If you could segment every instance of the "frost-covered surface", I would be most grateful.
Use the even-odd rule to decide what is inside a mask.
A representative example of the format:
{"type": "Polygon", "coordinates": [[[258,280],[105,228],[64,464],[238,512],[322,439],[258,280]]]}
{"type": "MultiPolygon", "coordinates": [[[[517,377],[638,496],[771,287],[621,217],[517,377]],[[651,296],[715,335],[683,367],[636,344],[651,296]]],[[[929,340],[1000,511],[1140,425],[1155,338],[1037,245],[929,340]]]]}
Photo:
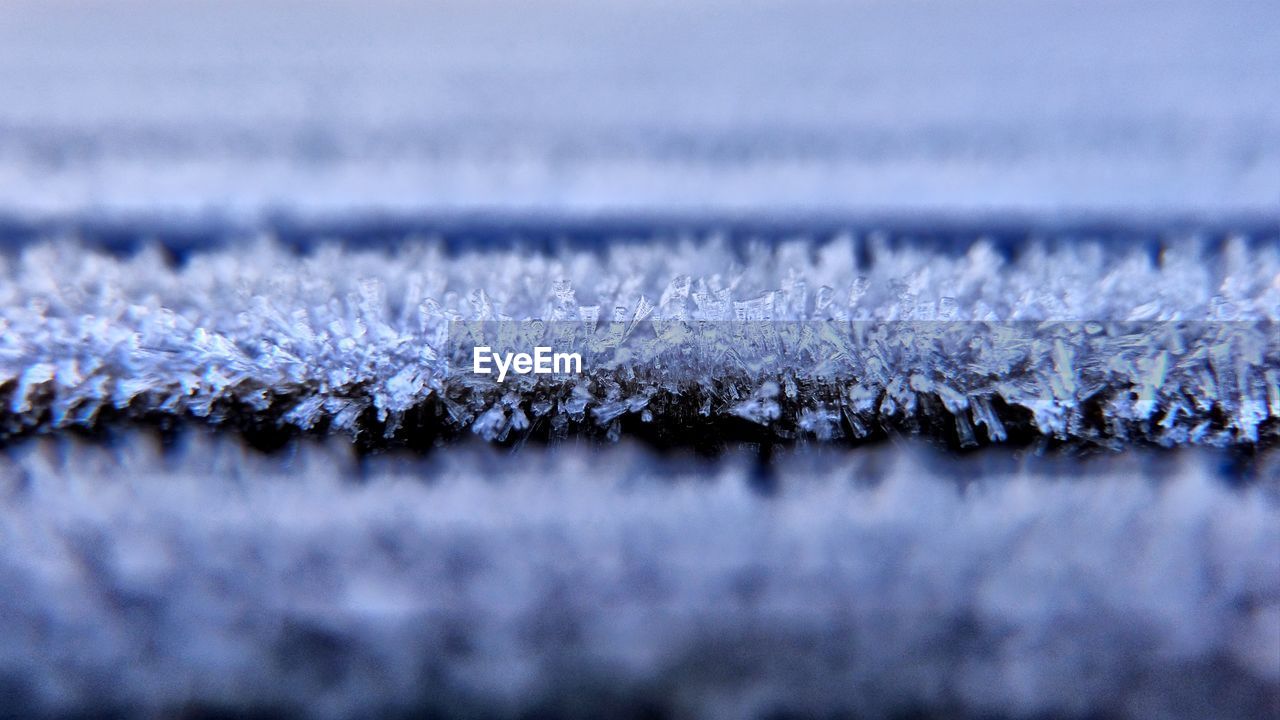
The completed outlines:
{"type": "Polygon", "coordinates": [[[453,209],[774,212],[788,209],[1187,213],[1280,212],[1280,44],[1274,42],[1280,7],[1267,0],[992,0],[961,2],[870,0],[442,0],[423,4],[390,0],[118,0],[6,0],[0,29],[0,214],[202,214],[208,212],[254,217],[276,210],[321,217],[368,210],[416,213],[453,209]]]}
{"type": "Polygon", "coordinates": [[[1086,461],[984,454],[958,460],[908,445],[846,454],[784,453],[763,469],[736,455],[715,464],[618,447],[499,452],[461,447],[423,459],[387,457],[356,464],[344,443],[299,446],[280,456],[248,454],[233,441],[189,437],[164,456],[145,437],[131,436],[112,448],[46,438],[7,450],[0,473],[0,681],[7,711],[23,718],[85,710],[151,717],[162,711],[271,709],[301,716],[350,717],[406,708],[506,717],[539,710],[557,717],[756,717],[784,709],[813,717],[884,717],[914,709],[929,717],[1263,718],[1280,711],[1280,471],[1275,457],[1258,460],[1263,482],[1236,489],[1222,481],[1223,459],[1215,454],[1134,452],[1086,461]],[[773,473],[779,489],[770,497],[751,489],[759,472],[773,473]]]}
{"type": "Polygon", "coordinates": [[[1211,242],[1188,237],[1166,239],[1161,251],[1098,240],[1027,241],[1011,259],[981,240],[962,252],[891,242],[873,231],[752,246],[705,238],[533,253],[510,248],[450,254],[428,240],[407,240],[391,250],[363,251],[335,243],[301,256],[267,240],[195,252],[178,268],[153,249],[124,259],[66,242],[35,243],[3,261],[0,289],[0,386],[5,434],[91,425],[120,415],[352,433],[372,443],[474,433],[500,440],[591,434],[719,432],[765,439],[855,439],[891,432],[917,432],[968,445],[1038,437],[1119,444],[1135,441],[1223,444],[1273,441],[1280,412],[1280,244],[1268,236],[1211,242]],[[587,356],[583,377],[525,376],[502,383],[472,374],[460,327],[515,327],[530,318],[596,335],[609,352],[587,356]]]}

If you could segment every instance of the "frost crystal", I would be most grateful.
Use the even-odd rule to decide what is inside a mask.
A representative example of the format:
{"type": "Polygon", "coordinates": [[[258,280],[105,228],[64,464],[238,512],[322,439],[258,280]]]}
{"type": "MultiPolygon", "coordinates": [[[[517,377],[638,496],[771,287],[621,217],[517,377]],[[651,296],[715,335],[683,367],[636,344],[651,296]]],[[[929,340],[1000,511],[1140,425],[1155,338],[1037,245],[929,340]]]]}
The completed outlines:
{"type": "Polygon", "coordinates": [[[586,433],[617,438],[642,421],[674,432],[696,417],[705,434],[751,423],[764,438],[833,440],[909,432],[941,437],[962,446],[1036,437],[1102,443],[1221,444],[1270,442],[1280,426],[1280,246],[1268,239],[1232,237],[1215,245],[1193,237],[1166,240],[1160,252],[1087,240],[1027,241],[1013,257],[980,240],[961,253],[890,241],[886,233],[844,234],[774,244],[736,245],[721,237],[539,253],[504,248],[454,253],[431,241],[406,241],[389,253],[330,244],[300,255],[268,240],[194,252],[176,268],[157,249],[122,258],[58,240],[31,244],[3,265],[0,292],[0,431],[7,435],[96,424],[106,416],[197,418],[208,424],[272,423],[285,429],[347,432],[372,443],[474,433],[496,441],[586,433]],[[581,343],[586,359],[583,376],[521,376],[500,384],[457,361],[460,340],[489,333],[508,345],[581,343]]]}

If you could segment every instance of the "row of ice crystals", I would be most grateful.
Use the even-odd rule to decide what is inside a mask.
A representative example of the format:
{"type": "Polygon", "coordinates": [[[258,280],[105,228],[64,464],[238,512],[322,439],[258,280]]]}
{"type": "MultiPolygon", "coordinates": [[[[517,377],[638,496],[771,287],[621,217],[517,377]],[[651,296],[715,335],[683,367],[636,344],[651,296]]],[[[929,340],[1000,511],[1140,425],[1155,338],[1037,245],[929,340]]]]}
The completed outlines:
{"type": "MultiPolygon", "coordinates": [[[[104,409],[150,410],[222,420],[229,403],[256,410],[291,402],[281,420],[306,429],[322,421],[352,431],[367,411],[392,428],[406,410],[457,382],[468,382],[472,395],[450,413],[482,435],[497,438],[539,416],[589,417],[606,426],[628,412],[645,412],[655,381],[604,376],[582,380],[558,396],[506,392],[448,372],[443,351],[451,320],[549,319],[608,324],[621,338],[645,320],[1109,321],[1232,320],[1267,324],[1280,321],[1280,245],[1235,236],[1216,249],[1192,237],[1166,243],[1157,259],[1144,248],[1109,248],[1102,240],[1047,243],[1032,240],[1012,259],[984,240],[957,254],[909,244],[894,246],[875,233],[736,246],[718,237],[545,254],[506,249],[449,254],[432,241],[408,241],[391,252],[361,251],[334,243],[300,256],[267,239],[195,253],[179,268],[154,249],[121,258],[57,239],[30,245],[0,265],[0,386],[7,388],[7,427],[90,425],[104,409]]],[[[1083,402],[1098,391],[1084,380],[1132,389],[1132,400],[1114,400],[1106,411],[1121,419],[1157,422],[1172,440],[1205,440],[1212,408],[1228,413],[1234,437],[1255,438],[1259,424],[1280,413],[1280,378],[1266,333],[1192,338],[1193,347],[1146,351],[1141,337],[1127,354],[1083,330],[1063,336],[997,339],[962,350],[907,338],[858,338],[856,328],[833,342],[847,345],[841,358],[800,354],[804,367],[765,342],[714,358],[756,375],[754,386],[731,390],[703,414],[724,412],[764,424],[780,422],[782,405],[795,405],[798,430],[826,438],[839,431],[831,402],[796,399],[794,377],[844,367],[849,388],[840,402],[856,432],[860,414],[914,413],[921,394],[939,397],[962,439],[979,427],[993,440],[1004,434],[991,399],[1028,408],[1042,432],[1070,436],[1083,402]],[[1023,373],[979,388],[978,378],[1005,377],[1020,367],[1023,373]]],[[[713,370],[705,357],[681,365],[663,365],[667,379],[707,383],[713,370]]]]}

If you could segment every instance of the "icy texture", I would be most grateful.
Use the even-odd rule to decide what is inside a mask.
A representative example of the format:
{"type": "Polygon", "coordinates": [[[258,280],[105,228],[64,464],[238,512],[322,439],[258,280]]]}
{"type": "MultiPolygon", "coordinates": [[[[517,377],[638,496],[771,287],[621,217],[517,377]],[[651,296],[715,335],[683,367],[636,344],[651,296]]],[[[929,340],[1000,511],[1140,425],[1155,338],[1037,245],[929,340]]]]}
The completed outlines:
{"type": "Polygon", "coordinates": [[[1280,466],[1262,459],[1267,482],[1234,489],[1219,481],[1221,456],[1133,453],[1080,462],[987,455],[958,460],[905,446],[850,454],[784,453],[770,466],[780,489],[768,498],[749,487],[760,470],[739,456],[713,466],[685,458],[655,458],[625,446],[506,454],[461,448],[421,461],[391,457],[358,465],[342,443],[295,448],[287,457],[246,454],[234,443],[191,438],[164,456],[143,437],[109,449],[47,439],[10,450],[0,467],[0,680],[6,710],[18,716],[122,709],[129,717],[287,708],[292,716],[353,717],[409,708],[447,715],[613,717],[749,718],[786,710],[808,717],[986,717],[1263,718],[1280,707],[1280,466]]]}
{"type": "Polygon", "coordinates": [[[966,446],[1022,434],[1110,443],[1252,443],[1274,437],[1280,411],[1280,246],[1271,239],[1232,238],[1218,246],[1188,238],[1168,240],[1157,258],[1142,247],[1108,249],[1102,241],[1027,242],[1011,260],[982,240],[960,254],[888,242],[872,233],[733,247],[717,239],[648,242],[546,254],[506,249],[448,255],[429,240],[410,240],[391,251],[362,251],[332,244],[300,257],[267,240],[196,253],[176,269],[156,249],[123,259],[59,241],[33,245],[0,266],[0,386],[5,433],[89,425],[107,415],[196,417],[215,424],[255,418],[297,429],[325,428],[377,438],[472,431],[488,439],[511,440],[537,431],[554,437],[593,428],[616,439],[625,419],[677,430],[691,420],[745,420],[773,438],[869,437],[885,430],[932,433],[966,446]],[[452,334],[468,320],[499,327],[530,319],[547,321],[544,328],[587,328],[614,354],[588,357],[583,377],[525,376],[500,384],[450,360],[452,334]]]}
{"type": "Polygon", "coordinates": [[[1177,214],[1279,211],[1280,200],[1280,43],[1275,42],[1280,5],[1269,0],[987,0],[961,3],[809,0],[441,0],[435,1],[159,0],[6,0],[0,34],[0,215],[90,213],[183,215],[293,213],[325,217],[366,210],[416,213],[461,210],[643,211],[930,210],[977,213],[998,209],[1034,212],[1147,211],[1177,214]]]}

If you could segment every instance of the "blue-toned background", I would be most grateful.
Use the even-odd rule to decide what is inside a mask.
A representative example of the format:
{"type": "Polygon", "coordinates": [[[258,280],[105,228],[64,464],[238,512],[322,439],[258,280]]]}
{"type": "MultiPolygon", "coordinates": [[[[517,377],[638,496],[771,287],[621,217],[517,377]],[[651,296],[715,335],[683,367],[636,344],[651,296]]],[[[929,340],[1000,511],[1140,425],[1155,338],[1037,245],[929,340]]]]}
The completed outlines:
{"type": "Polygon", "coordinates": [[[1274,2],[979,0],[973,2],[633,0],[372,2],[11,0],[0,7],[0,215],[132,214],[255,217],[267,210],[317,217],[360,213],[435,214],[477,210],[522,213],[724,214],[929,212],[960,213],[1278,214],[1280,207],[1280,7],[1274,2]]]}

